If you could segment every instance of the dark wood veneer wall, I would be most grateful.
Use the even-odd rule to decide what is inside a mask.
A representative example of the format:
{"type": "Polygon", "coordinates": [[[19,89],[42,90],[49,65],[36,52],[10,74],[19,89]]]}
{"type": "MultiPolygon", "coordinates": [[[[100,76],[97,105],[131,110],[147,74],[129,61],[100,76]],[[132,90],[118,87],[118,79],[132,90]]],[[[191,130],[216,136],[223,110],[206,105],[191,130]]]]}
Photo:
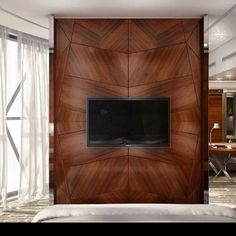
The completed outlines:
{"type": "Polygon", "coordinates": [[[211,135],[212,137],[212,142],[226,142],[226,135],[223,134],[225,134],[223,118],[223,109],[224,111],[223,102],[223,90],[209,90],[209,105],[208,110],[209,118],[208,123],[209,141],[210,143],[210,132],[214,124],[215,123],[219,123],[220,127],[219,129],[215,129],[213,130],[211,135]]]}
{"type": "Polygon", "coordinates": [[[55,203],[126,203],[139,202],[172,203],[203,203],[203,136],[208,134],[203,129],[205,120],[202,119],[203,98],[208,91],[204,88],[202,73],[202,58],[203,54],[202,41],[202,19],[96,19],[90,20],[56,19],[55,24],[55,141],[55,203]],[[86,97],[171,97],[171,147],[167,148],[91,148],[86,146],[86,97]]]}

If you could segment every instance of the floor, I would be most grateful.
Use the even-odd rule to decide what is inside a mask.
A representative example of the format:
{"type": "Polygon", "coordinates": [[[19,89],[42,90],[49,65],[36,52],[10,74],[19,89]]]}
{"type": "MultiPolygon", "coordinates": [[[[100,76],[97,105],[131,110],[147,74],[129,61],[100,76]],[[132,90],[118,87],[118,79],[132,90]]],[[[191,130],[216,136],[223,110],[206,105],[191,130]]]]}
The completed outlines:
{"type": "Polygon", "coordinates": [[[51,192],[49,196],[49,200],[48,197],[44,199],[37,201],[30,203],[32,204],[26,205],[20,205],[16,202],[18,201],[13,201],[9,202],[9,210],[7,211],[1,212],[1,208],[0,211],[0,222],[31,222],[34,216],[41,210],[47,207],[48,206],[53,204],[53,195],[51,192]]]}
{"type": "Polygon", "coordinates": [[[218,178],[213,178],[211,174],[210,172],[209,181],[209,203],[212,204],[225,206],[230,207],[236,209],[236,172],[229,172],[232,179],[231,181],[226,177],[223,175],[216,177],[218,178]]]}
{"type": "MultiPolygon", "coordinates": [[[[229,181],[226,177],[222,176],[215,178],[209,177],[209,203],[212,204],[225,206],[233,208],[236,210],[236,172],[230,174],[232,177],[232,181],[229,181]]],[[[47,199],[31,203],[33,204],[22,206],[16,205],[16,202],[11,202],[12,207],[9,211],[0,213],[0,222],[30,222],[37,213],[38,212],[48,206],[53,204],[53,195],[51,192],[50,197],[50,201],[47,199]]]]}

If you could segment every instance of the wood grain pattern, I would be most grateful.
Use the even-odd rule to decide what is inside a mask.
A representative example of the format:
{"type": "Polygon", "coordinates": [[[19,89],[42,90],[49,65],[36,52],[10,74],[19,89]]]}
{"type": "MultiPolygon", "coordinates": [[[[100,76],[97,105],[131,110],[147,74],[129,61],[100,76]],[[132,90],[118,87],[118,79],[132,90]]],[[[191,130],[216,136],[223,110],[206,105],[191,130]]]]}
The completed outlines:
{"type": "MultiPolygon", "coordinates": [[[[68,161],[65,165],[67,180],[71,199],[72,203],[75,199],[79,203],[89,203],[93,199],[95,200],[100,195],[107,194],[109,199],[108,193],[112,194],[115,192],[128,192],[128,156],[125,157],[117,157],[113,158],[109,157],[108,159],[98,160],[83,164],[79,165],[71,165],[68,161]],[[86,178],[86,185],[85,183],[86,178]]],[[[123,198],[120,202],[123,202],[127,199],[123,198]]]]}
{"type": "MultiPolygon", "coordinates": [[[[152,199],[156,202],[159,201],[172,203],[176,203],[185,202],[187,194],[188,182],[180,169],[173,163],[164,163],[159,161],[151,160],[130,156],[129,163],[129,180],[130,190],[136,192],[142,192],[154,194],[156,195],[156,199],[152,199]]],[[[135,202],[142,202],[144,199],[137,199],[137,196],[135,196],[135,202]]],[[[132,195],[130,195],[130,202],[132,202],[132,195]]]]}
{"type": "Polygon", "coordinates": [[[197,19],[131,19],[87,20],[80,19],[72,20],[57,19],[55,24],[56,38],[55,72],[56,76],[55,89],[55,150],[56,154],[55,163],[55,203],[119,203],[123,202],[190,203],[202,203],[201,193],[202,181],[202,140],[203,131],[201,127],[203,122],[202,115],[202,98],[207,91],[203,90],[201,65],[202,53],[201,20],[197,19]],[[88,97],[154,98],[159,97],[171,97],[171,146],[164,148],[105,148],[87,147],[86,141],[86,103],[88,97]]]}
{"type": "Polygon", "coordinates": [[[209,117],[208,128],[209,134],[208,136],[210,140],[210,132],[214,124],[215,123],[219,123],[220,127],[219,129],[214,129],[212,132],[212,142],[224,142],[225,140],[223,136],[223,129],[222,131],[223,123],[223,114],[222,97],[222,93],[221,92],[217,93],[209,93],[208,110],[209,117]]]}
{"type": "Polygon", "coordinates": [[[199,42],[200,34],[200,25],[197,25],[191,34],[188,40],[187,41],[188,46],[190,47],[197,56],[198,57],[202,56],[201,55],[200,50],[200,44],[197,42],[199,42]]]}
{"type": "Polygon", "coordinates": [[[233,154],[236,154],[236,149],[234,148],[227,148],[217,147],[213,147],[209,146],[208,151],[209,149],[209,153],[222,154],[231,154],[229,153],[233,154]]]}
{"type": "Polygon", "coordinates": [[[202,81],[199,81],[199,77],[201,77],[201,59],[196,56],[196,55],[190,47],[188,47],[188,51],[189,59],[192,71],[192,76],[194,84],[194,88],[196,92],[195,92],[197,96],[198,101],[199,105],[201,101],[201,92],[202,81]]]}
{"type": "Polygon", "coordinates": [[[200,119],[200,112],[199,108],[194,107],[194,109],[192,106],[183,110],[176,111],[171,113],[172,120],[171,125],[173,131],[181,131],[187,133],[200,135],[200,129],[199,125],[200,119]]]}
{"type": "Polygon", "coordinates": [[[56,126],[58,122],[61,123],[61,122],[65,123],[72,122],[81,122],[86,121],[86,116],[85,109],[79,109],[81,108],[76,109],[72,109],[74,108],[68,105],[63,104],[62,100],[59,107],[58,105],[57,109],[56,121],[56,126]]]}
{"type": "MultiPolygon", "coordinates": [[[[54,93],[55,98],[59,98],[61,89],[61,83],[62,83],[65,70],[67,61],[67,59],[70,47],[70,42],[68,38],[66,36],[59,23],[55,29],[55,36],[57,40],[55,42],[55,55],[54,60],[55,65],[54,70],[54,93]]],[[[55,107],[58,107],[59,105],[59,99],[55,99],[55,107]]],[[[56,120],[57,116],[57,114],[55,117],[56,120]]]]}
{"type": "Polygon", "coordinates": [[[129,88],[129,95],[132,97],[141,97],[145,98],[160,97],[170,97],[171,101],[171,108],[172,112],[175,110],[183,109],[187,107],[189,108],[191,106],[193,107],[197,105],[197,99],[194,86],[193,80],[191,76],[189,77],[183,77],[175,79],[176,80],[172,79],[153,83],[142,85],[143,81],[141,81],[141,85],[137,85],[129,88]],[[188,99],[185,98],[187,97],[188,99]]]}
{"type": "Polygon", "coordinates": [[[118,51],[128,53],[128,20],[111,20],[105,19],[107,20],[98,20],[94,21],[88,20],[76,20],[72,42],[98,48],[107,49],[113,51],[118,51]]]}
{"type": "Polygon", "coordinates": [[[180,43],[184,43],[185,40],[183,32],[182,21],[180,20],[170,20],[165,19],[165,20],[130,20],[129,39],[129,52],[133,53],[136,52],[150,49],[157,48],[180,43]]]}
{"type": "Polygon", "coordinates": [[[184,32],[185,34],[185,41],[186,39],[187,41],[193,32],[195,27],[199,25],[199,22],[194,19],[186,19],[182,20],[184,32]]]}
{"type": "Polygon", "coordinates": [[[74,24],[74,20],[66,19],[62,19],[58,22],[59,24],[61,29],[62,29],[66,36],[69,41],[71,41],[72,37],[74,24]]]}
{"type": "Polygon", "coordinates": [[[82,79],[81,79],[74,77],[69,77],[65,76],[64,81],[62,88],[61,96],[61,100],[63,100],[63,104],[68,105],[76,109],[82,109],[85,111],[87,104],[87,98],[90,97],[124,97],[128,96],[128,88],[106,84],[104,83],[98,83],[93,81],[82,79]]]}
{"type": "Polygon", "coordinates": [[[188,134],[183,132],[184,133],[178,132],[172,132],[171,147],[169,148],[130,148],[129,150],[129,154],[133,156],[147,158],[162,162],[167,162],[171,163],[171,162],[175,161],[176,157],[180,157],[184,160],[185,159],[191,160],[189,159],[195,160],[196,158],[200,158],[195,155],[197,145],[198,137],[197,135],[188,134]],[[178,147],[183,147],[181,146],[185,146],[185,148],[180,148],[178,147]]]}
{"type": "Polygon", "coordinates": [[[201,186],[197,188],[195,188],[190,190],[190,187],[188,190],[187,197],[186,201],[189,203],[198,203],[200,198],[200,201],[203,201],[202,194],[203,196],[202,189],[203,184],[201,184],[202,178],[202,170],[201,166],[202,164],[198,159],[197,161],[193,161],[192,165],[190,181],[189,182],[189,186],[201,186]]]}
{"type": "Polygon", "coordinates": [[[85,130],[86,124],[85,122],[78,122],[80,121],[73,122],[69,121],[71,122],[57,122],[57,126],[56,127],[58,135],[71,133],[83,131],[85,130]]]}
{"type": "Polygon", "coordinates": [[[172,79],[189,75],[191,74],[191,70],[190,65],[187,59],[188,57],[188,53],[185,44],[181,44],[179,45],[175,45],[171,47],[166,47],[158,49],[155,49],[137,53],[130,54],[129,59],[129,86],[136,86],[142,84],[146,84],[163,80],[172,79]]]}
{"type": "Polygon", "coordinates": [[[58,136],[58,138],[60,145],[60,156],[67,158],[71,163],[73,159],[77,163],[82,163],[86,161],[90,161],[92,159],[100,158],[109,156],[124,156],[128,155],[128,148],[94,148],[88,147],[86,146],[86,142],[85,131],[80,131],[82,132],[78,132],[70,134],[62,135],[58,136]],[[78,160],[78,156],[79,154],[79,158],[78,160]]]}
{"type": "Polygon", "coordinates": [[[75,44],[71,44],[71,50],[69,55],[66,73],[68,75],[104,83],[121,86],[128,87],[128,55],[123,53],[116,52],[100,49],[93,48],[85,46],[75,44]]]}

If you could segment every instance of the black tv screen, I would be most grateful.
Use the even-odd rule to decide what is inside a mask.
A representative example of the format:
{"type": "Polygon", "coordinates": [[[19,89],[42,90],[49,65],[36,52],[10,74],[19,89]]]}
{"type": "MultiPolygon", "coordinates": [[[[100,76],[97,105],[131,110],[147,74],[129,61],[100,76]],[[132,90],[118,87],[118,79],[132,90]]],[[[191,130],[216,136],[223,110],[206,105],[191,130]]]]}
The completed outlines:
{"type": "Polygon", "coordinates": [[[87,110],[87,145],[93,147],[103,147],[126,146],[152,146],[165,147],[170,146],[170,98],[146,99],[94,99],[88,99],[87,110]]]}

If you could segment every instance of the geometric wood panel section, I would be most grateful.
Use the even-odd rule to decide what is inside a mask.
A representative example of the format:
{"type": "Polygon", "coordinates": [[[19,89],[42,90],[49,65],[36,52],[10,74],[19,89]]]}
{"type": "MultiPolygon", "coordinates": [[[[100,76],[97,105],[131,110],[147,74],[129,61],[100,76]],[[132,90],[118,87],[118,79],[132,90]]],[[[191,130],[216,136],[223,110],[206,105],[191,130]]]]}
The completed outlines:
{"type": "Polygon", "coordinates": [[[184,159],[185,158],[189,159],[189,160],[198,158],[195,155],[195,151],[197,143],[197,136],[195,135],[184,133],[177,132],[173,132],[172,135],[172,139],[171,148],[130,148],[129,153],[131,155],[135,156],[148,158],[156,160],[158,159],[155,157],[159,157],[158,160],[161,161],[166,161],[171,162],[176,159],[172,157],[174,156],[179,156],[184,159]],[[183,148],[178,148],[178,146],[183,146],[184,145],[187,147],[183,148]]]}
{"type": "Polygon", "coordinates": [[[197,56],[189,46],[188,48],[189,60],[191,65],[192,75],[193,80],[196,91],[196,94],[198,99],[198,103],[200,103],[201,97],[201,80],[200,82],[198,78],[201,77],[200,61],[201,61],[200,57],[197,56]]]}
{"type": "Polygon", "coordinates": [[[191,76],[187,77],[184,77],[178,78],[174,80],[171,79],[158,82],[151,83],[143,85],[138,85],[129,88],[129,95],[133,97],[150,97],[148,98],[157,97],[170,97],[171,101],[171,108],[172,112],[175,110],[183,109],[187,107],[190,108],[191,107],[197,106],[197,99],[194,86],[193,80],[191,76]],[[185,98],[187,97],[188,99],[185,98]]]}
{"type": "Polygon", "coordinates": [[[179,168],[173,161],[166,163],[162,161],[150,160],[130,156],[129,163],[129,182],[131,194],[130,195],[130,202],[142,202],[146,202],[145,195],[141,194],[141,200],[136,193],[147,193],[147,198],[149,198],[149,194],[156,195],[153,202],[174,203],[178,203],[185,202],[187,195],[188,186],[188,182],[183,173],[179,168]]]}
{"type": "Polygon", "coordinates": [[[73,122],[71,121],[69,122],[57,122],[57,126],[56,126],[58,134],[60,134],[58,135],[72,133],[76,132],[83,131],[85,130],[86,123],[84,122],[77,121],[73,122]]]}
{"type": "Polygon", "coordinates": [[[180,45],[175,45],[171,47],[166,47],[139,52],[130,54],[129,59],[129,82],[130,86],[134,86],[170,79],[186,76],[191,74],[191,70],[190,65],[188,61],[188,53],[185,44],[178,44],[180,45]]]}
{"type": "Polygon", "coordinates": [[[202,203],[202,143],[202,125],[204,121],[202,117],[202,96],[208,91],[203,90],[201,67],[202,55],[202,38],[200,34],[202,23],[199,19],[98,19],[94,20],[82,19],[56,19],[55,24],[55,155],[55,203],[119,203],[123,202],[189,203],[202,203]],[[87,147],[86,140],[86,105],[88,97],[146,98],[169,97],[171,102],[171,146],[163,148],[105,148],[87,147]]]}
{"type": "Polygon", "coordinates": [[[80,78],[108,84],[117,85],[127,87],[128,85],[128,55],[123,53],[110,51],[102,49],[92,48],[86,46],[75,44],[71,44],[71,48],[68,59],[67,66],[66,74],[72,76],[80,78]]]}
{"type": "Polygon", "coordinates": [[[67,20],[61,19],[56,21],[55,27],[56,33],[55,43],[56,45],[56,54],[55,70],[58,76],[55,86],[55,138],[56,142],[55,149],[55,203],[85,203],[126,202],[128,195],[128,148],[88,148],[86,141],[86,106],[88,97],[128,97],[128,20],[67,20]]]}
{"type": "Polygon", "coordinates": [[[185,35],[185,40],[188,40],[193,31],[194,31],[195,27],[199,25],[199,21],[198,21],[194,19],[184,19],[183,21],[182,19],[183,25],[183,27],[185,35]]]}
{"type": "Polygon", "coordinates": [[[196,134],[197,136],[200,132],[199,121],[200,123],[200,113],[199,108],[196,108],[190,107],[185,109],[177,111],[171,113],[172,120],[171,121],[171,126],[173,131],[181,131],[185,133],[196,134]]]}
{"type": "Polygon", "coordinates": [[[197,25],[192,32],[188,40],[187,41],[188,46],[191,48],[198,58],[199,57],[201,56],[200,53],[200,46],[198,42],[199,42],[200,34],[200,27],[201,26],[197,25]]]}
{"type": "Polygon", "coordinates": [[[144,148],[140,149],[134,148],[129,148],[130,162],[130,188],[132,192],[137,193],[134,201],[147,201],[181,203],[194,203],[201,202],[202,174],[201,164],[197,165],[196,163],[202,163],[201,154],[201,144],[200,146],[202,132],[201,107],[202,86],[201,65],[202,48],[200,32],[201,25],[199,20],[131,20],[129,27],[131,34],[129,43],[130,47],[129,62],[129,96],[134,97],[170,97],[171,105],[171,148],[144,148]],[[133,40],[137,37],[137,41],[133,40]],[[140,200],[137,196],[141,196],[140,200]]]}
{"type": "Polygon", "coordinates": [[[60,156],[62,156],[71,163],[73,162],[75,164],[80,164],[84,162],[91,161],[92,159],[97,160],[95,159],[103,158],[119,156],[124,156],[128,155],[128,149],[126,148],[90,148],[86,146],[85,132],[81,132],[77,132],[59,136],[60,150],[60,156]]]}
{"type": "Polygon", "coordinates": [[[129,52],[133,53],[136,52],[160,47],[164,47],[170,45],[177,44],[185,42],[183,31],[182,20],[140,20],[130,20],[129,37],[129,52]]]}
{"type": "Polygon", "coordinates": [[[61,28],[65,34],[68,40],[71,41],[72,37],[74,22],[73,20],[63,19],[62,19],[58,22],[61,28]]]}
{"type": "Polygon", "coordinates": [[[113,20],[108,19],[104,20],[98,20],[94,21],[88,20],[75,20],[74,32],[72,42],[84,45],[95,47],[102,49],[105,49],[113,51],[118,51],[126,53],[128,52],[128,20],[113,20]]]}
{"type": "Polygon", "coordinates": [[[63,83],[61,93],[61,99],[63,102],[63,104],[73,107],[75,109],[83,109],[85,112],[86,106],[87,97],[117,97],[121,96],[126,97],[128,94],[128,90],[129,89],[118,86],[116,86],[104,83],[96,83],[98,82],[82,79],[75,77],[70,77],[66,76],[63,83]]]}
{"type": "Polygon", "coordinates": [[[73,122],[85,122],[86,120],[86,113],[84,109],[77,109],[77,110],[65,105],[61,102],[59,107],[58,105],[57,109],[57,123],[60,122],[64,123],[73,122]]]}
{"type": "Polygon", "coordinates": [[[68,185],[68,189],[70,194],[71,202],[84,203],[90,203],[91,201],[95,203],[99,202],[100,197],[105,202],[106,198],[110,200],[113,194],[117,193],[118,197],[113,200],[113,202],[120,198],[120,202],[126,202],[127,198],[128,188],[128,157],[126,156],[124,157],[109,157],[106,159],[99,159],[95,161],[84,163],[80,165],[73,165],[69,162],[64,164],[67,178],[68,185]],[[101,195],[106,194],[105,198],[101,195]],[[85,183],[86,178],[86,185],[85,183]]]}

